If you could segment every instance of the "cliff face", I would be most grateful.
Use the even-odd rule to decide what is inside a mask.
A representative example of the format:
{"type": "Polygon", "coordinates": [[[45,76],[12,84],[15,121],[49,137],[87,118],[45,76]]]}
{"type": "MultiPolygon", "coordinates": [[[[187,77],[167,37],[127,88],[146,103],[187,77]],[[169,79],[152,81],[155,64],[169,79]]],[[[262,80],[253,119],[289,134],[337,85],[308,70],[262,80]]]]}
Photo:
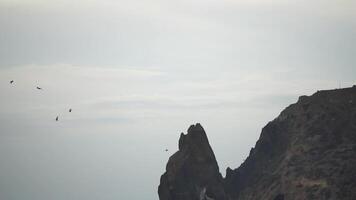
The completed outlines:
{"type": "Polygon", "coordinates": [[[227,170],[225,184],[229,194],[234,199],[356,199],[356,99],[356,87],[344,89],[318,92],[309,97],[305,96],[300,97],[297,103],[286,108],[278,117],[263,128],[261,135],[254,148],[244,163],[238,168],[234,170],[227,170]]]}
{"type": "MultiPolygon", "coordinates": [[[[258,200],[262,199],[273,200],[298,200],[313,199],[352,200],[356,198],[356,87],[318,92],[311,96],[303,96],[299,98],[298,102],[287,107],[277,118],[270,122],[263,128],[259,139],[247,158],[237,169],[227,169],[225,180],[220,177],[214,155],[206,139],[203,149],[198,139],[194,144],[195,148],[185,148],[184,153],[181,149],[171,157],[167,165],[167,172],[162,176],[159,193],[161,200],[179,199],[184,200],[201,199],[192,196],[178,197],[164,195],[163,188],[186,186],[180,192],[185,192],[195,184],[199,182],[199,187],[209,186],[209,188],[216,187],[222,196],[215,196],[211,199],[220,200],[226,199],[233,200],[258,200]],[[204,155],[203,158],[211,158],[210,162],[205,162],[204,167],[195,164],[199,159],[187,162],[182,155],[191,155],[193,154],[204,155]],[[205,174],[205,168],[211,169],[209,177],[218,177],[205,179],[204,184],[200,183],[201,178],[195,174],[205,174]],[[179,166],[184,166],[175,171],[170,167],[172,163],[179,166]],[[168,174],[179,182],[168,182],[168,174]],[[194,172],[194,175],[185,172],[194,172]]],[[[189,130],[187,136],[190,135],[189,130]]]]}

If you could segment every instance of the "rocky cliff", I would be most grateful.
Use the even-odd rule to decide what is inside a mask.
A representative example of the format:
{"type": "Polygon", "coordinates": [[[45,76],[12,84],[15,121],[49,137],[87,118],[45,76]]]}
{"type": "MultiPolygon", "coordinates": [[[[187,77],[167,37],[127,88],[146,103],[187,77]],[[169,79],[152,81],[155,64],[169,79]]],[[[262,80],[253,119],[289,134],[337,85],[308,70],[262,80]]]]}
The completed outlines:
{"type": "Polygon", "coordinates": [[[270,122],[263,128],[259,139],[247,158],[237,169],[227,169],[225,178],[221,177],[216,160],[203,128],[198,124],[189,128],[187,135],[182,134],[179,143],[179,151],[170,157],[165,172],[162,176],[158,192],[161,200],[203,200],[207,199],[222,200],[302,200],[309,199],[356,200],[356,87],[324,91],[319,91],[311,96],[301,96],[298,102],[287,107],[277,118],[270,122]]]}

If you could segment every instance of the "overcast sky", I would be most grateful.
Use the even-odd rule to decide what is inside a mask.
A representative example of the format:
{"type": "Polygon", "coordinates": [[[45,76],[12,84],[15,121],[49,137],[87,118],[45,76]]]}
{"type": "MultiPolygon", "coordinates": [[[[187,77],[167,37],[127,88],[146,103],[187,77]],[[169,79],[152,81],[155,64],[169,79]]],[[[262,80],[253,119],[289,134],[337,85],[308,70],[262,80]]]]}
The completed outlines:
{"type": "Polygon", "coordinates": [[[309,1],[263,0],[183,0],[178,1],[162,0],[149,1],[97,0],[0,0],[0,199],[9,200],[115,200],[119,199],[142,200],[158,200],[157,187],[169,156],[176,151],[179,134],[186,131],[189,125],[200,122],[206,130],[223,174],[227,166],[235,168],[241,163],[255,143],[263,126],[276,117],[286,106],[297,101],[299,95],[310,95],[317,90],[351,86],[356,83],[356,2],[349,0],[334,1],[322,0],[309,1]],[[35,90],[38,85],[44,90],[35,90]],[[59,123],[54,120],[58,114],[59,123]]]}

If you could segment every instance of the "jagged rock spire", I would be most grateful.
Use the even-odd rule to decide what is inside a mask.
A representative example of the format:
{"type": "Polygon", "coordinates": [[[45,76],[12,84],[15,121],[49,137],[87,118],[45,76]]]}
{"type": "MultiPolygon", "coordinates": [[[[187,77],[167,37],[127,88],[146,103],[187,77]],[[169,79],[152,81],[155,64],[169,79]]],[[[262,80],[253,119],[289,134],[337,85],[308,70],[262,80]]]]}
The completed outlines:
{"type": "Polygon", "coordinates": [[[185,136],[182,132],[179,141],[179,149],[175,154],[171,156],[167,164],[165,173],[161,176],[160,185],[158,189],[160,200],[203,200],[207,199],[222,200],[226,199],[224,190],[222,184],[222,177],[219,172],[219,168],[216,161],[215,156],[211,148],[206,134],[203,128],[200,124],[189,126],[188,132],[185,136]]]}

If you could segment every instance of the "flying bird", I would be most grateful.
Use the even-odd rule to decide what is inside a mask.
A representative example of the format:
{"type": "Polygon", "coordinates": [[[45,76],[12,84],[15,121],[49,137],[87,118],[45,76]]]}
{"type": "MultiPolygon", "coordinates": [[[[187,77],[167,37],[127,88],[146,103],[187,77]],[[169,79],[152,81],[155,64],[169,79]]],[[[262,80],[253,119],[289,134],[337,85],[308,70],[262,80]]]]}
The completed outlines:
{"type": "Polygon", "coordinates": [[[72,109],[70,107],[69,112],[72,112],[72,109]]]}
{"type": "Polygon", "coordinates": [[[165,149],[166,152],[168,152],[168,149],[165,149]]]}
{"type": "Polygon", "coordinates": [[[39,90],[42,90],[42,88],[37,86],[36,88],[39,90]]]}
{"type": "Polygon", "coordinates": [[[10,84],[13,84],[14,80],[12,80],[11,79],[10,84]]]}
{"type": "Polygon", "coordinates": [[[55,120],[58,121],[59,117],[57,116],[55,120]]]}

